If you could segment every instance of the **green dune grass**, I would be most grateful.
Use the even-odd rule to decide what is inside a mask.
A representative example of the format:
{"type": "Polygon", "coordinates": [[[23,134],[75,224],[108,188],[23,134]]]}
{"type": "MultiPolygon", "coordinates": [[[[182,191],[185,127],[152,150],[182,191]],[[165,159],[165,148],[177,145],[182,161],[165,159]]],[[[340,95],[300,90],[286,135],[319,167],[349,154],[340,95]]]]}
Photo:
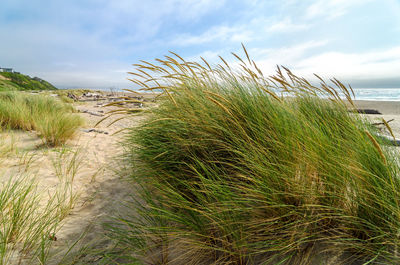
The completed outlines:
{"type": "MultiPolygon", "coordinates": [[[[47,264],[54,254],[54,245],[57,233],[63,225],[63,221],[70,212],[74,206],[77,195],[73,188],[73,182],[81,161],[79,150],[73,151],[62,148],[51,150],[57,154],[52,156],[54,171],[59,180],[53,191],[40,189],[39,178],[35,177],[31,169],[35,154],[27,151],[16,150],[14,141],[0,141],[0,166],[3,171],[7,164],[3,160],[20,155],[18,164],[19,170],[10,175],[0,173],[0,264],[47,264]]],[[[2,132],[2,140],[7,137],[6,133],[2,132]]]]}
{"type": "Polygon", "coordinates": [[[21,90],[55,90],[58,89],[48,82],[44,80],[37,78],[32,78],[26,75],[18,73],[0,72],[0,91],[16,90],[20,91],[21,90]]]}
{"type": "Polygon", "coordinates": [[[77,115],[72,113],[73,109],[72,106],[58,101],[50,97],[39,95],[32,95],[20,92],[9,92],[0,92],[0,123],[2,127],[13,129],[30,130],[35,130],[39,136],[43,138],[46,144],[53,146],[64,144],[69,139],[73,137],[77,128],[83,124],[83,120],[77,115]]]}
{"type": "Polygon", "coordinates": [[[109,227],[112,236],[117,238],[121,252],[117,257],[141,264],[253,264],[326,264],[328,258],[338,257],[334,263],[373,262],[396,264],[400,262],[399,250],[400,212],[400,184],[397,154],[392,149],[384,148],[376,137],[376,130],[363,118],[348,111],[348,103],[340,99],[338,92],[343,93],[351,105],[352,90],[333,78],[334,87],[322,80],[319,86],[312,85],[305,79],[296,76],[286,68],[283,72],[279,67],[276,76],[264,77],[253,61],[248,58],[248,63],[235,55],[239,60],[237,65],[222,64],[214,67],[206,63],[186,62],[178,56],[174,58],[158,59],[159,65],[144,62],[138,66],[133,81],[147,90],[160,89],[164,92],[159,107],[150,110],[146,121],[140,126],[131,130],[126,140],[127,158],[131,166],[131,176],[137,184],[134,193],[136,204],[130,204],[131,218],[120,218],[109,227]]]}

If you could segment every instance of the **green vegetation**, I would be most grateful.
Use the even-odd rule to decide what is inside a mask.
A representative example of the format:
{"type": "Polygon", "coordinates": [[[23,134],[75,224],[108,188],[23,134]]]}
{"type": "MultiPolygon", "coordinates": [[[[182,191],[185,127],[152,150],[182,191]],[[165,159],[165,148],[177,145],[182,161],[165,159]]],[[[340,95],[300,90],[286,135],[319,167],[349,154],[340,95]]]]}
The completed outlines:
{"type": "Polygon", "coordinates": [[[333,264],[359,262],[400,264],[400,185],[398,160],[392,150],[381,146],[373,127],[359,116],[348,112],[346,102],[340,99],[338,92],[344,93],[351,105],[351,90],[333,78],[334,87],[322,80],[318,88],[286,69],[282,71],[279,67],[276,76],[265,77],[246,53],[248,64],[238,57],[238,65],[230,66],[222,59],[223,64],[212,68],[208,63],[185,62],[180,57],[157,60],[161,65],[145,63],[138,65],[133,81],[147,90],[163,89],[165,96],[158,107],[151,110],[147,120],[138,128],[132,129],[125,143],[133,180],[137,183],[134,196],[137,203],[130,205],[133,211],[130,218],[119,218],[108,225],[112,236],[117,238],[120,251],[116,260],[129,260],[135,264],[281,264],[326,264],[329,257],[333,264]]]}
{"type": "Polygon", "coordinates": [[[53,90],[58,89],[46,81],[36,77],[34,78],[29,77],[29,76],[17,73],[0,72],[0,91],[13,90],[53,90]]]}
{"type": "Polygon", "coordinates": [[[44,209],[40,209],[39,205],[41,197],[34,182],[27,177],[21,177],[15,176],[6,183],[0,186],[0,208],[1,212],[0,225],[2,230],[0,234],[1,245],[0,246],[0,264],[10,264],[10,260],[18,245],[20,246],[19,251],[23,257],[31,253],[41,260],[45,259],[46,253],[51,243],[50,237],[56,232],[61,220],[58,212],[59,202],[56,197],[48,202],[44,209]]]}
{"type": "MultiPolygon", "coordinates": [[[[0,264],[46,264],[51,255],[50,251],[53,244],[56,240],[55,236],[61,227],[63,219],[66,217],[73,207],[77,195],[72,189],[73,181],[79,167],[80,161],[79,151],[72,151],[62,148],[56,150],[53,160],[54,172],[59,178],[59,183],[49,191],[48,186],[45,191],[38,184],[38,179],[28,173],[33,162],[35,153],[23,152],[18,163],[19,170],[9,176],[2,173],[0,179],[0,264]]],[[[0,168],[8,167],[3,162],[4,158],[17,155],[13,140],[7,142],[2,140],[8,137],[6,132],[3,132],[0,144],[0,168]]]]}
{"type": "Polygon", "coordinates": [[[54,146],[60,145],[64,143],[73,136],[77,128],[83,124],[83,120],[77,115],[72,113],[73,109],[72,106],[58,101],[53,98],[39,95],[32,95],[20,92],[0,92],[0,126],[12,129],[35,130],[47,145],[54,146]]]}

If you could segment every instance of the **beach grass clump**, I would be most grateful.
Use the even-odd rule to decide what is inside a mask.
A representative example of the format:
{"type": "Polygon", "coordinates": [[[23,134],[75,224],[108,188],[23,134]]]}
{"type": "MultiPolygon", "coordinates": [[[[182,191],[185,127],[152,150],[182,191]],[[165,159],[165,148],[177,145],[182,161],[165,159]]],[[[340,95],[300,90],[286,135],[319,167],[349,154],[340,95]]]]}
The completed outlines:
{"type": "Polygon", "coordinates": [[[110,223],[110,230],[124,252],[120,257],[130,257],[139,264],[255,264],[346,264],[370,262],[396,264],[400,263],[400,184],[398,160],[393,150],[383,146],[374,127],[362,117],[347,110],[352,107],[352,90],[333,78],[331,86],[318,76],[321,82],[318,86],[293,74],[290,70],[278,68],[276,76],[265,77],[246,52],[247,62],[234,54],[239,63],[229,65],[222,59],[222,65],[212,66],[208,63],[186,62],[180,56],[157,59],[158,65],[144,62],[137,67],[133,81],[146,90],[162,90],[158,107],[150,110],[145,123],[130,131],[126,140],[127,158],[131,166],[131,176],[137,184],[135,192],[136,204],[129,204],[134,211],[130,217],[119,218],[119,222],[110,223]]]}
{"type": "MultiPolygon", "coordinates": [[[[38,179],[29,173],[29,169],[31,162],[27,161],[28,165],[20,165],[21,170],[9,176],[5,174],[0,174],[0,265],[13,264],[47,264],[54,254],[53,244],[57,239],[56,235],[63,224],[63,220],[67,216],[74,206],[77,195],[73,189],[73,182],[81,161],[79,150],[75,151],[68,150],[64,148],[60,148],[53,160],[54,171],[59,179],[59,183],[52,187],[52,192],[47,188],[39,187],[38,179]]],[[[25,153],[32,158],[34,154],[25,153]]]]}
{"type": "Polygon", "coordinates": [[[83,120],[77,115],[73,113],[73,108],[71,105],[60,102],[51,97],[38,95],[33,95],[20,92],[0,92],[0,126],[11,129],[32,130],[37,131],[38,135],[43,138],[47,145],[54,146],[64,144],[68,139],[72,138],[77,128],[83,124],[83,120]]]}
{"type": "Polygon", "coordinates": [[[53,146],[59,146],[65,143],[66,141],[74,136],[78,127],[82,126],[82,120],[74,114],[70,113],[64,113],[60,112],[44,117],[36,122],[36,128],[40,134],[39,136],[45,139],[47,144],[53,146]]]}
{"type": "Polygon", "coordinates": [[[0,246],[0,264],[10,264],[12,260],[16,260],[15,256],[19,253],[21,259],[33,254],[39,258],[41,250],[47,249],[48,245],[51,244],[50,236],[55,233],[61,220],[58,217],[55,201],[51,200],[44,208],[39,210],[40,197],[37,191],[35,183],[27,176],[20,176],[1,184],[0,189],[0,208],[1,212],[0,217],[1,230],[0,237],[1,241],[0,246]]]}

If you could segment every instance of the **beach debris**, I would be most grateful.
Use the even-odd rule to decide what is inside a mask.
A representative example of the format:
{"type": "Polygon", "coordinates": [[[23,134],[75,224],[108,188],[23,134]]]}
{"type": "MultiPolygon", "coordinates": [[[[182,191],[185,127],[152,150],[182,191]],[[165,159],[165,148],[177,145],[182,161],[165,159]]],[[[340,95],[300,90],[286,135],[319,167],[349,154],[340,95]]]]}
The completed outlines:
{"type": "Polygon", "coordinates": [[[55,233],[49,235],[49,240],[53,241],[57,241],[57,237],[56,237],[55,233]]]}
{"type": "Polygon", "coordinates": [[[100,98],[101,96],[100,94],[96,93],[88,92],[86,92],[81,96],[86,97],[100,98]]]}
{"type": "Polygon", "coordinates": [[[377,110],[373,109],[357,109],[355,110],[354,111],[354,112],[364,114],[368,114],[381,115],[382,113],[377,110]]]}
{"type": "Polygon", "coordinates": [[[112,102],[115,102],[120,100],[122,98],[118,97],[109,97],[108,100],[112,102]]]}
{"type": "Polygon", "coordinates": [[[91,129],[82,129],[80,130],[87,133],[94,132],[104,134],[108,134],[106,135],[110,134],[106,131],[100,130],[93,128],[89,128],[91,129]]]}
{"type": "Polygon", "coordinates": [[[86,92],[84,93],[83,93],[79,100],[79,101],[83,102],[90,101],[94,101],[105,100],[106,98],[104,95],[99,92],[99,93],[90,92],[86,92]]]}
{"type": "Polygon", "coordinates": [[[92,112],[88,110],[83,110],[79,111],[82,113],[86,113],[94,116],[99,116],[100,117],[104,116],[104,114],[92,112]]]}
{"type": "Polygon", "coordinates": [[[79,98],[74,94],[69,92],[67,95],[67,97],[73,99],[75,101],[79,101],[79,98]]]}

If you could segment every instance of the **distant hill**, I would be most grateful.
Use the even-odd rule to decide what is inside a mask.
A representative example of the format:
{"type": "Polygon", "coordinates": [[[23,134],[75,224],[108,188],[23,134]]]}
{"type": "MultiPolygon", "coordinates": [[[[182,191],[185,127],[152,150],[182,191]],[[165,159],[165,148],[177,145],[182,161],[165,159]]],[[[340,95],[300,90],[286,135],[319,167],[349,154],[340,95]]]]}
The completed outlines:
{"type": "Polygon", "coordinates": [[[0,91],[7,90],[53,90],[58,89],[48,82],[37,77],[32,78],[26,75],[20,74],[21,73],[0,72],[0,91]]]}

